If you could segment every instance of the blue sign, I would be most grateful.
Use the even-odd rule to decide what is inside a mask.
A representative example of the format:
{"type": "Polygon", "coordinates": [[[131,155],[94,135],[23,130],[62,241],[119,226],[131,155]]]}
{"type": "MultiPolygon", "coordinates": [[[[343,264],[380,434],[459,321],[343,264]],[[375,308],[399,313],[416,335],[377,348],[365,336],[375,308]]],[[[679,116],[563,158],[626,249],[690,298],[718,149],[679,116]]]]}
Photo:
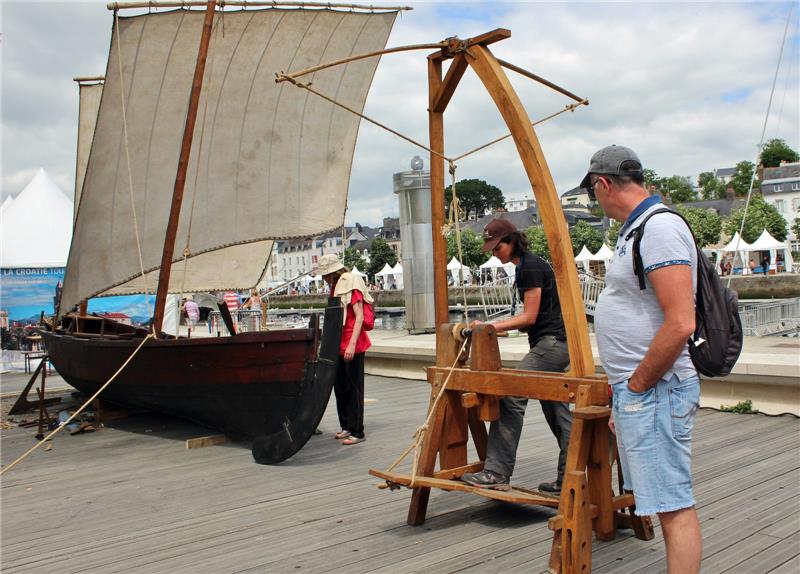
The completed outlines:
{"type": "Polygon", "coordinates": [[[56,293],[63,281],[65,268],[59,268],[24,268],[2,269],[0,276],[0,310],[7,311],[10,321],[37,321],[42,311],[47,315],[53,315],[56,293]]]}

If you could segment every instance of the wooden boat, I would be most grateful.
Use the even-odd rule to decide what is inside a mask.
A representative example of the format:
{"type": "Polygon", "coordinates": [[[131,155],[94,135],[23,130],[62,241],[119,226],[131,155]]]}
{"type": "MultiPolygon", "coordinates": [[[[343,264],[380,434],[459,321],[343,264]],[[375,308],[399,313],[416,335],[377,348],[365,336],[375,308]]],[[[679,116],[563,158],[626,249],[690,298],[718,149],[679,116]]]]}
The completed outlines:
{"type": "MultiPolygon", "coordinates": [[[[78,159],[80,203],[55,325],[41,332],[52,363],[66,381],[85,393],[95,393],[122,369],[100,396],[117,404],[151,409],[190,419],[236,438],[253,440],[253,457],[260,463],[279,463],[299,451],[317,427],[329,400],[338,352],[343,310],[336,300],[328,301],[322,336],[317,315],[306,329],[241,333],[222,337],[185,339],[169,335],[162,330],[168,294],[249,289],[264,275],[274,240],[316,236],[343,225],[358,119],[328,103],[305,100],[273,81],[275,72],[365,50],[382,50],[398,12],[397,8],[360,9],[351,5],[241,2],[241,9],[224,10],[237,2],[208,0],[204,12],[191,9],[192,2],[140,4],[147,12],[123,18],[118,12],[137,5],[110,4],[114,17],[108,63],[87,160],[78,159]],[[87,315],[85,301],[91,297],[156,292],[152,332],[87,315]]],[[[317,84],[336,88],[341,99],[362,110],[377,63],[377,57],[337,71],[327,71],[316,76],[317,84]]]]}

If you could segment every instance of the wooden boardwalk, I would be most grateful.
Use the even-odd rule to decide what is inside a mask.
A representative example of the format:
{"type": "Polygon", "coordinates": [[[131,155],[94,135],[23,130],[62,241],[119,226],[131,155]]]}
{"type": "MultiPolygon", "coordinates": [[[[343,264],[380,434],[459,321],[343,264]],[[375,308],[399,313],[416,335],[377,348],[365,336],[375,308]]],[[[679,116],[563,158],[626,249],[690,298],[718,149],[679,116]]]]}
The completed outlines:
{"type": "MultiPolygon", "coordinates": [[[[255,465],[246,446],[231,444],[188,450],[183,440],[211,433],[187,423],[151,414],[133,416],[88,435],[57,435],[49,452],[38,452],[2,478],[2,573],[8,573],[348,573],[484,573],[545,571],[552,537],[546,524],[553,511],[545,508],[513,506],[465,493],[433,491],[425,525],[411,528],[404,523],[411,492],[377,490],[377,480],[367,475],[369,467],[385,469],[406,446],[425,414],[429,387],[423,382],[367,377],[366,442],[345,448],[331,437],[337,429],[333,400],[317,436],[294,458],[276,467],[255,465]]],[[[738,415],[702,410],[695,431],[694,479],[704,539],[704,573],[800,573],[800,422],[796,418],[738,415]]],[[[622,530],[614,542],[594,542],[593,573],[665,573],[663,542],[656,523],[656,539],[643,543],[622,530]]],[[[531,487],[554,477],[557,450],[537,404],[530,402],[514,482],[531,487]]],[[[35,428],[2,430],[2,463],[7,464],[32,445],[35,428]]]]}

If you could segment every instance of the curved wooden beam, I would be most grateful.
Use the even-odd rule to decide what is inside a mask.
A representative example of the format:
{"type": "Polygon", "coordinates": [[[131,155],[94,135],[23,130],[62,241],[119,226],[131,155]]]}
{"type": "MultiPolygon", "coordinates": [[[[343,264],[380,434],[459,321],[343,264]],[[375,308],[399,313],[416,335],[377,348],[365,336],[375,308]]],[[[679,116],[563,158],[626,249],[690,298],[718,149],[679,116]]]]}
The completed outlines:
{"type": "Polygon", "coordinates": [[[570,374],[579,377],[593,374],[595,370],[588,333],[588,326],[568,229],[550,171],[529,117],[500,64],[487,47],[481,45],[472,45],[467,50],[469,56],[465,59],[480,79],[496,104],[510,131],[531,184],[550,249],[567,337],[570,359],[570,374]]]}

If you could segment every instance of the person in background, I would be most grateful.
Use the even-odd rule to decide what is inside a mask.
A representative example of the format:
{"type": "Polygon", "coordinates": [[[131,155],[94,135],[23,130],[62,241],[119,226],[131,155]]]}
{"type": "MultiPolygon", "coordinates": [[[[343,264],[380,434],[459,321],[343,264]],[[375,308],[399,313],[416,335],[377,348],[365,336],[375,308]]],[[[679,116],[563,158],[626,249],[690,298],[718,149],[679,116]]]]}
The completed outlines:
{"type": "Polygon", "coordinates": [[[363,306],[365,301],[371,304],[373,300],[361,276],[351,273],[339,260],[336,254],[327,254],[320,257],[314,275],[321,275],[335,297],[339,297],[345,310],[336,379],[334,383],[334,391],[341,430],[335,434],[335,438],[341,440],[343,445],[355,445],[365,440],[364,421],[364,355],[371,343],[366,331],[362,329],[364,316],[363,306]]]}
{"type": "MultiPolygon", "coordinates": [[[[527,331],[530,349],[520,363],[518,369],[558,372],[564,372],[570,363],[565,332],[553,270],[547,262],[527,250],[527,237],[506,219],[494,219],[484,229],[483,252],[490,251],[504,264],[510,261],[516,265],[515,286],[523,306],[523,312],[515,317],[512,309],[512,317],[491,323],[500,332],[517,329],[527,331]]],[[[473,486],[497,490],[509,490],[528,399],[523,397],[506,396],[500,399],[500,418],[490,424],[486,458],[483,472],[465,473],[460,480],[473,486]]],[[[573,418],[567,403],[542,400],[540,404],[546,420],[560,448],[556,481],[539,484],[539,490],[552,494],[560,494],[562,485],[573,418]]],[[[475,320],[472,325],[481,324],[475,320]]]]}
{"type": "Polygon", "coordinates": [[[229,291],[224,294],[223,298],[230,312],[234,313],[233,312],[238,310],[240,306],[240,302],[239,295],[235,292],[229,291]]]}
{"type": "Polygon", "coordinates": [[[187,321],[190,331],[194,328],[196,324],[200,317],[199,307],[196,302],[193,301],[193,295],[188,295],[184,303],[183,308],[186,315],[187,321]]]}
{"type": "Polygon", "coordinates": [[[600,150],[591,158],[587,174],[580,185],[609,217],[622,222],[615,256],[607,270],[605,287],[597,301],[594,324],[599,355],[613,392],[613,408],[610,426],[615,431],[625,483],[624,490],[633,491],[637,516],[658,514],[665,540],[668,574],[696,574],[701,570],[702,538],[692,490],[691,439],[700,396],[699,376],[690,358],[687,343],[695,329],[695,297],[697,277],[697,249],[691,231],[681,218],[670,213],[657,213],[650,218],[640,240],[640,252],[647,287],[641,290],[633,268],[634,230],[652,213],[663,208],[660,197],[649,193],[645,187],[643,166],[635,152],[627,147],[612,145],[600,150]]]}
{"type": "Polygon", "coordinates": [[[765,255],[762,259],[761,262],[762,271],[765,276],[768,275],[769,268],[770,264],[770,257],[765,255]]]}

